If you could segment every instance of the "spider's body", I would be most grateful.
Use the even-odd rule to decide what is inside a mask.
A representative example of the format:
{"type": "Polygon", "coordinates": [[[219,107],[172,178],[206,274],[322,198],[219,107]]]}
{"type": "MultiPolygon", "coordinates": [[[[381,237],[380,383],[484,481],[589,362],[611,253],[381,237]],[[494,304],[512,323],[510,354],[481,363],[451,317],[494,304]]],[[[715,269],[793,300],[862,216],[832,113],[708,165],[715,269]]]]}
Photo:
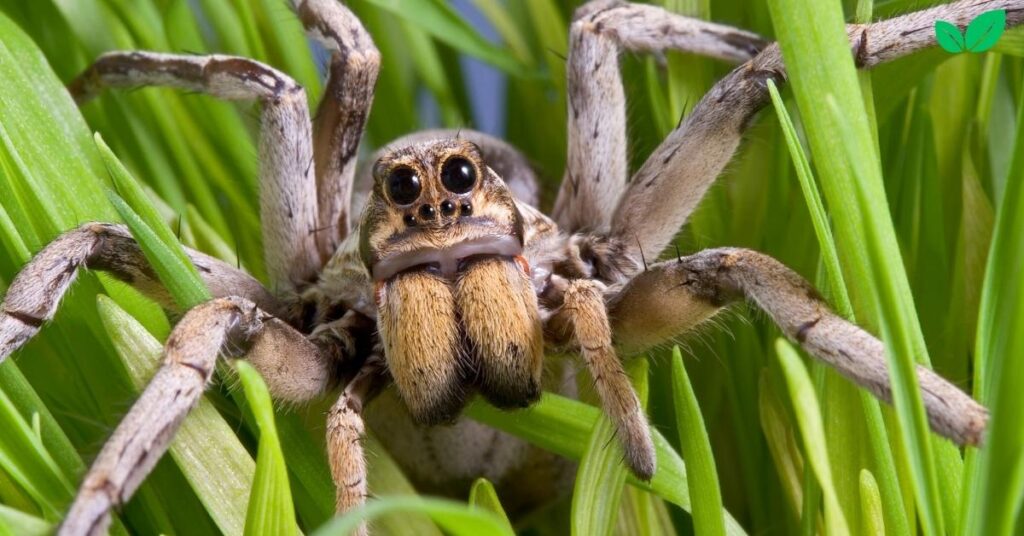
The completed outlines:
{"type": "MultiPolygon", "coordinates": [[[[261,223],[271,291],[245,273],[196,251],[188,252],[215,299],[185,313],[166,343],[164,364],[93,464],[61,529],[65,534],[100,533],[109,521],[109,509],[127,499],[151,469],[211,377],[217,357],[225,348],[246,348],[244,357],[263,374],[273,397],[302,403],[341,387],[341,395],[328,414],[327,443],[339,512],[363,503],[367,493],[361,438],[365,405],[383,391],[366,416],[390,450],[424,488],[453,491],[482,475],[498,482],[505,504],[529,506],[550,496],[572,475],[564,461],[457,415],[475,392],[501,408],[523,407],[537,400],[543,388],[574,395],[573,368],[560,361],[544,363],[545,350],[580,355],[606,415],[614,423],[627,467],[644,480],[657,470],[645,415],[619,360],[680,336],[735,300],[749,299],[766,312],[786,336],[883,400],[892,398],[883,347],[875,337],[834,314],[809,283],[771,257],[748,250],[720,247],[653,264],[733,155],[745,128],[767,100],[766,80],[785,81],[779,49],[748,32],[675,15],[653,6],[598,0],[580,7],[572,24],[568,53],[569,139],[566,175],[550,216],[538,207],[534,177],[522,155],[502,141],[474,132],[431,131],[402,138],[378,153],[357,177],[355,157],[376,81],[380,55],[354,14],[334,0],[292,0],[305,29],[332,53],[325,97],[313,122],[301,87],[283,73],[246,58],[133,52],[106,53],[69,87],[80,103],[107,87],[172,86],[226,98],[261,101],[261,223]],[[626,176],[625,101],[616,59],[620,50],[657,51],[668,47],[745,63],[717,83],[632,177],[626,176]]],[[[133,238],[118,224],[86,224],[59,237],[36,255],[12,283],[0,309],[0,361],[23,344],[52,316],[80,267],[106,270],[173,308],[133,238]]],[[[868,67],[934,44],[928,29],[935,19],[964,22],[985,10],[1005,8],[1011,26],[1024,18],[1021,0],[962,1],[886,21],[849,28],[858,66],[868,67]]],[[[985,409],[928,369],[918,367],[918,380],[932,429],[962,444],[980,442],[987,417],[985,409]]]]}

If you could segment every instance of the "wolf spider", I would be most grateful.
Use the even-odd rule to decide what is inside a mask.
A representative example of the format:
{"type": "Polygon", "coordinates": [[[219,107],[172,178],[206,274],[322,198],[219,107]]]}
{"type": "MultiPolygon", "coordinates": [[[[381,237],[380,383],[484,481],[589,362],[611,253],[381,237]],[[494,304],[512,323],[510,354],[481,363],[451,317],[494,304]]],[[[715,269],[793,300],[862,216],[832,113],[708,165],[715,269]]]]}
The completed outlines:
{"type": "MultiPolygon", "coordinates": [[[[593,380],[604,411],[615,424],[629,470],[646,480],[657,470],[646,418],[619,360],[684,334],[730,303],[747,298],[763,309],[790,339],[884,401],[892,398],[882,342],[834,314],[814,289],[796,273],[761,252],[720,247],[649,265],[643,257],[662,252],[735,152],[745,129],[767,101],[767,81],[785,82],[779,47],[743,30],[678,16],[655,6],[600,0],[581,6],[572,21],[568,58],[568,166],[551,215],[539,211],[534,174],[522,156],[508,144],[478,132],[429,131],[401,138],[375,155],[373,165],[356,174],[356,156],[378,73],[379,55],[364,27],[344,5],[331,0],[291,0],[307,32],[331,52],[325,95],[313,120],[302,88],[284,73],[250,59],[220,55],[197,56],[146,52],[105,53],[68,87],[79,104],[107,88],[174,87],[231,100],[256,100],[262,105],[259,153],[263,244],[273,293],[243,272],[199,252],[187,251],[215,299],[184,313],[166,342],[163,364],[93,463],[61,528],[61,534],[99,534],[110,523],[109,510],[126,502],[166,449],[174,433],[210,381],[218,354],[236,348],[260,371],[276,399],[299,404],[341,387],[327,418],[327,446],[339,513],[362,504],[367,494],[366,468],[359,440],[364,431],[363,408],[377,393],[386,393],[366,414],[392,453],[417,480],[438,488],[484,474],[521,496],[544,497],[545,491],[523,492],[523,481],[551,489],[551,475],[566,475],[555,458],[458,415],[471,394],[478,393],[498,407],[523,407],[537,400],[543,388],[565,389],[565,373],[542,375],[544,349],[579,353],[593,380]],[[631,177],[627,174],[625,100],[616,57],[623,51],[656,52],[671,48],[743,64],[719,81],[631,177]]],[[[0,361],[29,340],[52,316],[80,267],[105,271],[173,307],[134,239],[122,225],[89,223],[65,233],[41,250],[13,281],[0,310],[0,361]]],[[[1006,8],[1010,25],[1021,22],[1021,0],[965,0],[877,23],[847,27],[857,65],[866,68],[933,45],[932,22],[943,18],[962,26],[984,10],[1006,8]]],[[[916,369],[931,428],[961,445],[981,442],[987,410],[930,370],[916,369]]]]}

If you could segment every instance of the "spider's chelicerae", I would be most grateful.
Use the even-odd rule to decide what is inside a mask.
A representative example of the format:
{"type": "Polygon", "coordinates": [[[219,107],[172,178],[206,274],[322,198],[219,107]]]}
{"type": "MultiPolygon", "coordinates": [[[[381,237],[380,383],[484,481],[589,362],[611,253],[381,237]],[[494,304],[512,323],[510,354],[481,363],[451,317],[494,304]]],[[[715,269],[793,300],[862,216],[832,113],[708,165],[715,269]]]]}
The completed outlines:
{"type": "MultiPolygon", "coordinates": [[[[106,53],[69,86],[79,103],[107,88],[165,86],[261,102],[260,171],[263,242],[273,293],[245,273],[201,253],[188,252],[215,299],[185,313],[166,342],[163,365],[95,460],[61,528],[64,534],[98,533],[109,524],[109,509],[126,501],[156,462],[209,381],[218,355],[227,348],[241,348],[279,400],[299,403],[340,388],[340,396],[328,415],[327,441],[339,512],[361,504],[366,496],[365,465],[359,439],[364,430],[363,412],[392,454],[426,490],[450,491],[482,474],[497,482],[507,502],[525,509],[552,495],[572,469],[567,462],[458,416],[469,396],[479,394],[498,407],[518,408],[535,402],[544,388],[564,390],[572,367],[544,366],[545,349],[579,354],[593,378],[603,409],[615,424],[628,467],[643,480],[657,471],[648,423],[619,360],[682,335],[733,301],[747,298],[764,310],[789,338],[883,400],[891,396],[882,344],[875,337],[835,315],[807,282],[774,259],[753,251],[723,247],[648,265],[667,245],[733,155],[748,124],[767,100],[767,80],[785,81],[779,48],[746,31],[678,16],[654,6],[599,0],[580,7],[572,23],[567,61],[569,116],[568,168],[551,214],[539,211],[534,175],[523,156],[504,142],[476,132],[432,131],[405,136],[378,152],[364,173],[356,173],[356,156],[378,73],[379,56],[369,35],[348,9],[334,0],[293,0],[293,6],[309,34],[331,51],[327,91],[312,121],[303,89],[285,74],[248,58],[133,52],[106,53]],[[744,63],[718,82],[632,177],[627,176],[625,102],[616,56],[622,51],[656,51],[676,49],[744,63]]],[[[40,251],[12,283],[0,310],[0,361],[29,340],[53,314],[80,266],[108,272],[172,307],[133,237],[121,225],[90,223],[64,234],[40,251]]],[[[964,0],[886,21],[848,27],[857,66],[870,67],[935,44],[931,25],[940,18],[962,26],[983,11],[1005,8],[1011,26],[1024,19],[1022,0],[964,0]]],[[[987,410],[929,370],[919,367],[916,372],[932,429],[960,444],[978,444],[984,431],[987,410]]]]}

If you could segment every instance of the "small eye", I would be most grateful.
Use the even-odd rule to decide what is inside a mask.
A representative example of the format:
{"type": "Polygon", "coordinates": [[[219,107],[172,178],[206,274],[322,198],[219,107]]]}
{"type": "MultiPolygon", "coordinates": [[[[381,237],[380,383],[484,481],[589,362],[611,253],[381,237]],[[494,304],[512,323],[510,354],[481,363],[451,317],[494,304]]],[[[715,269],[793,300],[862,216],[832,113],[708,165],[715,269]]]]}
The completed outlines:
{"type": "Polygon", "coordinates": [[[391,171],[387,178],[387,193],[394,203],[398,205],[408,205],[415,201],[420,195],[422,188],[420,180],[413,169],[406,167],[400,167],[391,171]]]}
{"type": "Polygon", "coordinates": [[[476,180],[476,171],[472,164],[464,158],[458,157],[453,157],[446,161],[441,170],[441,177],[442,183],[446,189],[453,193],[462,194],[469,192],[475,184],[476,180]]]}

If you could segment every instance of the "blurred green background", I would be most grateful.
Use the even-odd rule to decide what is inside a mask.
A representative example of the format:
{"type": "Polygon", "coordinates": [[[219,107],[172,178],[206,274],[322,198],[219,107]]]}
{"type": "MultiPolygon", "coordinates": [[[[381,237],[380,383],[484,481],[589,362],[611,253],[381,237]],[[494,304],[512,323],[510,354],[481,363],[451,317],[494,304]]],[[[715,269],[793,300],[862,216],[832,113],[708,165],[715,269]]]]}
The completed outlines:
{"type": "MultiPolygon", "coordinates": [[[[1015,530],[1022,489],[1024,369],[1010,357],[1024,354],[1024,314],[1019,284],[1024,255],[1022,98],[1024,34],[1010,30],[991,53],[952,56],[936,48],[884,66],[854,81],[866,100],[838,102],[854,127],[816,134],[841,140],[851,177],[839,177],[815,137],[800,126],[836,120],[824,95],[783,89],[782,100],[810,151],[788,144],[778,114],[770,105],[745,137],[743,148],[676,239],[683,253],[727,244],[768,252],[816,283],[840,310],[881,335],[908,360],[929,361],[938,372],[993,407],[997,419],[982,456],[911,430],[912,411],[903,416],[871,402],[848,382],[803,356],[806,367],[784,368],[790,348],[775,345],[780,333],[754,306],[736,306],[680,340],[685,371],[664,350],[632,364],[637,385],[648,391],[651,422],[666,440],[659,463],[680,470],[659,475],[650,492],[631,487],[620,497],[623,474],[589,408],[550,398],[524,415],[510,416],[476,404],[469,413],[551,449],[585,459],[587,480],[569,501],[516,524],[525,533],[715,533],[785,534],[840,533],[1007,533],[1015,530]],[[869,183],[856,200],[839,197],[837,184],[869,183]],[[857,118],[869,118],[872,144],[857,137],[857,118]],[[824,194],[824,219],[811,220],[819,187],[824,194]],[[830,478],[812,469],[815,458],[830,468],[830,478]],[[811,404],[797,395],[803,385],[815,394],[811,404]],[[794,166],[793,156],[810,158],[812,168],[794,166]],[[865,225],[849,225],[848,214],[861,214],[865,225]],[[707,436],[713,461],[699,454],[707,436]],[[821,425],[821,434],[808,433],[807,422],[821,425]]],[[[61,232],[87,220],[120,220],[103,193],[113,183],[89,134],[97,131],[147,193],[154,208],[183,243],[239,265],[265,281],[258,222],[254,104],[225,104],[203,96],[155,89],[106,94],[77,112],[61,87],[107,49],[142,49],[190,53],[220,52],[256,58],[281,69],[304,85],[313,107],[321,94],[324,53],[304,38],[300,25],[284,0],[0,0],[0,262],[0,291],[35,252],[61,232]]],[[[565,63],[568,23],[577,2],[567,0],[349,0],[382,52],[383,61],[362,155],[403,134],[431,126],[483,128],[507,139],[526,154],[543,180],[544,209],[551,206],[565,162],[565,63]]],[[[0,534],[44,533],[65,511],[80,476],[150,373],[171,323],[159,309],[109,277],[81,277],[52,326],[0,371],[0,534]]],[[[257,478],[266,494],[249,493],[254,477],[279,466],[255,405],[227,382],[218,383],[193,417],[188,431],[119,515],[116,533],[275,533],[252,519],[254,510],[281,513],[284,525],[311,532],[330,518],[334,498],[322,450],[324,407],[277,410],[276,427],[291,483],[257,478]]],[[[627,95],[631,166],[636,168],[730,65],[671,52],[655,57],[626,53],[620,58],[627,95]]],[[[807,61],[846,51],[811,47],[805,37],[828,20],[810,0],[663,0],[667,9],[776,37],[807,61]]],[[[386,508],[416,512],[378,518],[377,533],[470,533],[503,527],[499,506],[480,483],[469,504],[379,501],[386,508]]],[[[889,17],[929,5],[928,1],[822,2],[848,20],[889,17]]],[[[380,497],[416,493],[373,440],[371,488],[380,497]]],[[[840,78],[823,58],[820,71],[821,91],[840,78]]]]}

